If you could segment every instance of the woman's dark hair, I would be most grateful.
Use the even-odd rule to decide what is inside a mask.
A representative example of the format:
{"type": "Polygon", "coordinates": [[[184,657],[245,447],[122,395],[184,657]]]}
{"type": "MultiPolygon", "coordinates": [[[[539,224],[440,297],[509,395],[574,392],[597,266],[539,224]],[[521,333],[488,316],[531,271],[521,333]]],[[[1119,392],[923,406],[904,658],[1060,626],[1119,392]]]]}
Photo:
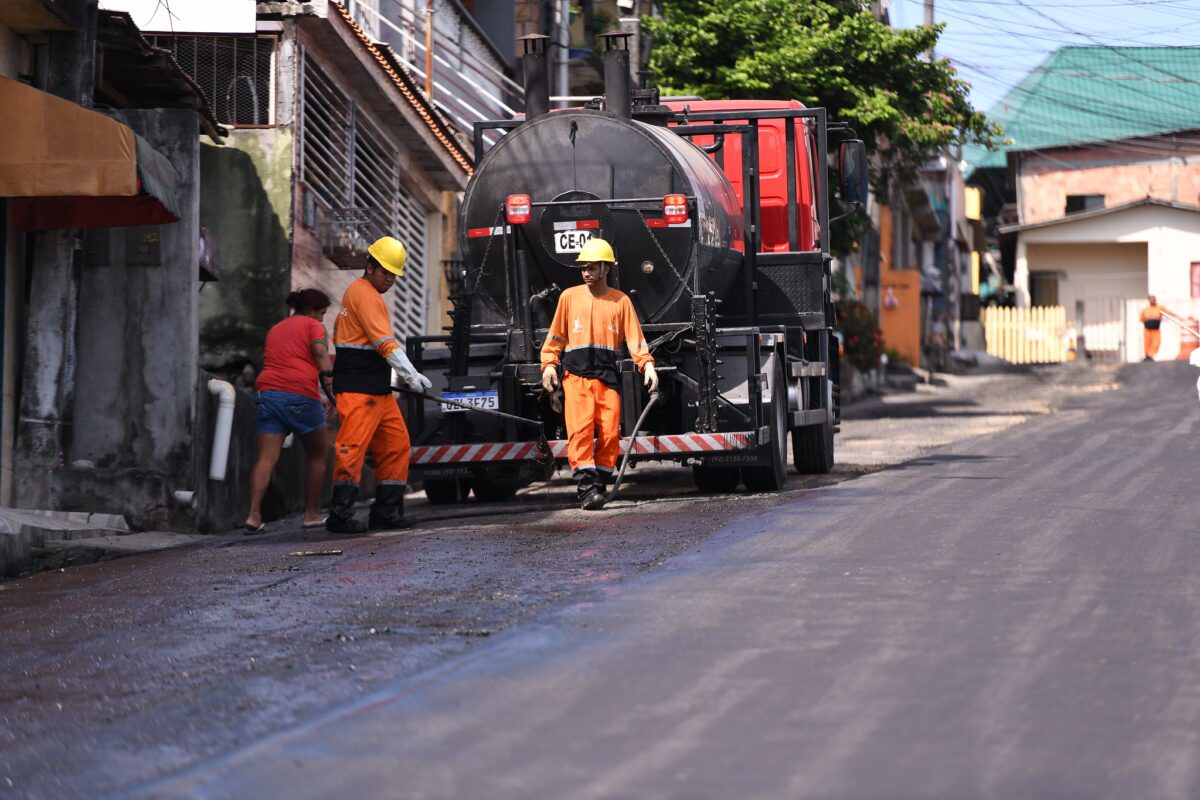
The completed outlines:
{"type": "Polygon", "coordinates": [[[303,314],[316,310],[328,308],[331,304],[329,297],[323,292],[317,289],[310,288],[291,292],[286,298],[287,305],[293,309],[295,313],[303,314]]]}

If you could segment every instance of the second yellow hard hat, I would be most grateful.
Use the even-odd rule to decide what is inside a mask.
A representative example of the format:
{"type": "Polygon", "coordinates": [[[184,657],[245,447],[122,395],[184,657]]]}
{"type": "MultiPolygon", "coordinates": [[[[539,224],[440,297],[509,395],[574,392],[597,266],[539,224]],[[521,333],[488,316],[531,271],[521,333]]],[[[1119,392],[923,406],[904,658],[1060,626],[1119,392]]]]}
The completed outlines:
{"type": "Polygon", "coordinates": [[[584,245],[575,263],[583,263],[606,262],[615,264],[616,260],[612,246],[605,239],[591,238],[584,245]]]}

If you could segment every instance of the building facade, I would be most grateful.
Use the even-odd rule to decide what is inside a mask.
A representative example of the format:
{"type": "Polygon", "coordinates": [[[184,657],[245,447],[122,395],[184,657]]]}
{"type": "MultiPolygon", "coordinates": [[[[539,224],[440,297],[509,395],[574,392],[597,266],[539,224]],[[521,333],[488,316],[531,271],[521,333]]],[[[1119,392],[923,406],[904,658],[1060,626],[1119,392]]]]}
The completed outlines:
{"type": "MultiPolygon", "coordinates": [[[[1143,357],[1138,315],[1151,294],[1183,317],[1200,313],[1200,253],[1196,249],[1194,219],[1200,199],[1200,47],[1064,47],[1054,53],[1011,91],[992,115],[1004,126],[1008,142],[1000,152],[969,154],[975,168],[971,182],[994,187],[990,195],[1003,199],[989,208],[1004,272],[1011,283],[1013,303],[1025,307],[1063,307],[1067,321],[1065,335],[1079,355],[1135,361],[1143,357]]],[[[1178,351],[1178,328],[1166,323],[1159,358],[1174,358],[1178,351]]]]}
{"type": "Polygon", "coordinates": [[[362,269],[370,242],[382,235],[394,235],[407,245],[409,257],[405,275],[388,296],[394,323],[401,336],[438,332],[443,324],[444,266],[455,250],[456,193],[463,189],[472,166],[468,150],[448,120],[432,105],[389,47],[374,40],[346,6],[333,2],[321,4],[260,3],[253,30],[233,34],[155,33],[152,39],[198,72],[226,102],[217,109],[232,130],[224,146],[203,145],[204,181],[202,219],[220,252],[219,276],[201,295],[202,354],[207,366],[248,383],[258,366],[264,333],[287,312],[283,300],[290,289],[319,288],[336,302],[362,269]]]}
{"type": "Polygon", "coordinates": [[[0,135],[0,216],[3,220],[3,458],[0,462],[0,503],[24,508],[121,513],[135,526],[205,527],[209,500],[221,494],[207,482],[212,402],[198,365],[197,294],[200,283],[199,136],[222,137],[207,97],[168,54],[150,45],[127,14],[100,9],[94,0],[21,0],[0,5],[0,92],[7,121],[0,135]]]}

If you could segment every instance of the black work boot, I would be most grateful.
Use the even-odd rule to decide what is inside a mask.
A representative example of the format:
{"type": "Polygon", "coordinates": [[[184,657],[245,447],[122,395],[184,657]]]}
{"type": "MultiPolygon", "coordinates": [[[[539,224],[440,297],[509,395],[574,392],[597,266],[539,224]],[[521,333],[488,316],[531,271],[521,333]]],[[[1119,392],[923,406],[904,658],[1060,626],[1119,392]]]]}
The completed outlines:
{"type": "Polygon", "coordinates": [[[370,509],[369,520],[369,530],[397,530],[412,527],[416,521],[404,516],[403,510],[406,487],[404,484],[381,484],[377,486],[375,500],[370,509]]]}
{"type": "Polygon", "coordinates": [[[354,507],[358,497],[358,486],[350,483],[340,483],[333,486],[330,508],[326,523],[326,529],[329,534],[351,536],[366,533],[367,529],[365,525],[354,517],[354,507]]]}
{"type": "Polygon", "coordinates": [[[577,487],[576,500],[581,501],[597,484],[599,475],[596,470],[592,468],[583,468],[576,470],[574,476],[577,482],[577,487]]]}
{"type": "Polygon", "coordinates": [[[596,478],[592,488],[581,501],[581,508],[584,510],[599,510],[607,503],[607,474],[598,470],[596,474],[596,478]]]}
{"type": "Polygon", "coordinates": [[[602,492],[603,482],[598,472],[593,468],[583,468],[576,473],[577,483],[577,501],[582,509],[592,509],[599,498],[602,505],[602,492]]]}

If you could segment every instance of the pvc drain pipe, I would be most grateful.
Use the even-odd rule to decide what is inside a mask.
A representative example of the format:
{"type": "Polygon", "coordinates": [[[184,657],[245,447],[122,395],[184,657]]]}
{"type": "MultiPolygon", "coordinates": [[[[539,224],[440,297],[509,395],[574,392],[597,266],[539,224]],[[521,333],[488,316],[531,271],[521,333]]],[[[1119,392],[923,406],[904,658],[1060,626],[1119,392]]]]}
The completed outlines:
{"type": "Polygon", "coordinates": [[[209,473],[210,480],[224,481],[226,476],[229,448],[231,437],[236,395],[234,387],[231,383],[214,378],[209,380],[208,389],[210,394],[219,398],[219,404],[214,431],[209,473]]]}

